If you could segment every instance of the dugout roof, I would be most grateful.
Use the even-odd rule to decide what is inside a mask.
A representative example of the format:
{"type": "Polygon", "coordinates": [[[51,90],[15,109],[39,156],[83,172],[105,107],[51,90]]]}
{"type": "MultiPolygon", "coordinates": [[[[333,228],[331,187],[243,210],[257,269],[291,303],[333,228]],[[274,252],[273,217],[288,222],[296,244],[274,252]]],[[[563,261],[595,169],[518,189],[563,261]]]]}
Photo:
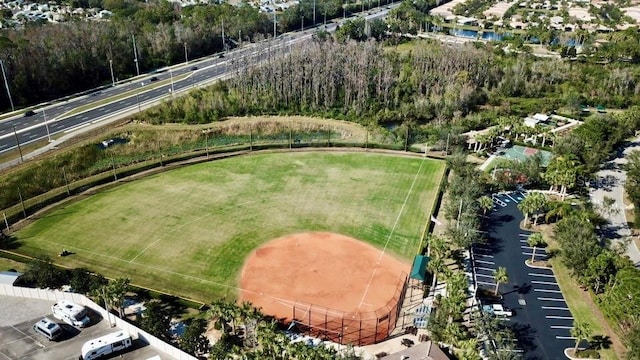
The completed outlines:
{"type": "Polygon", "coordinates": [[[410,275],[410,278],[422,281],[425,281],[426,275],[426,271],[427,265],[430,259],[428,256],[420,255],[416,255],[414,259],[410,275]]]}

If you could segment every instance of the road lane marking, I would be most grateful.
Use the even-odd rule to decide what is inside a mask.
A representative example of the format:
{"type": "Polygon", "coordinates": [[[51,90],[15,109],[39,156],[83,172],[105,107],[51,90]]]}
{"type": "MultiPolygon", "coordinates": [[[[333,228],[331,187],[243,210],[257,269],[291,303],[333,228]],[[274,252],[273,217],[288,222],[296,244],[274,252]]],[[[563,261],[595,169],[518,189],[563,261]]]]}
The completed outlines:
{"type": "Polygon", "coordinates": [[[554,293],[561,293],[561,291],[559,290],[549,290],[539,289],[535,289],[533,290],[537,292],[554,293]]]}

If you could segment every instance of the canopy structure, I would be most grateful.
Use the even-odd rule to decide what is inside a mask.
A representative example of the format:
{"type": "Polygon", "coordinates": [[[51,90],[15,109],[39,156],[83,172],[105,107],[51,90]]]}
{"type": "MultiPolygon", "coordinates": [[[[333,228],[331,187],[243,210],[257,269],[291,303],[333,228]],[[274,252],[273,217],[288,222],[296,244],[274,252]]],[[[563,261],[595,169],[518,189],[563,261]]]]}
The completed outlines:
{"type": "Polygon", "coordinates": [[[426,271],[427,265],[430,259],[428,256],[420,255],[416,255],[414,259],[410,275],[410,278],[422,281],[425,281],[426,275],[426,271]]]}

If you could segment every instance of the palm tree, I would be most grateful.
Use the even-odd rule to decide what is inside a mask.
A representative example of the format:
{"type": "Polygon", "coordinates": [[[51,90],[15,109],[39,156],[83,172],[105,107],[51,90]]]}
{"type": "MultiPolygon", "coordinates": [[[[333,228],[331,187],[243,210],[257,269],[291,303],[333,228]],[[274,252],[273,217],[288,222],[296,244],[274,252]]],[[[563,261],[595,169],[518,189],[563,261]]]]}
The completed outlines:
{"type": "Polygon", "coordinates": [[[535,262],[535,258],[536,248],[539,246],[543,246],[546,244],[543,237],[541,233],[533,233],[527,240],[527,244],[531,247],[533,248],[531,262],[535,262]]]}
{"type": "Polygon", "coordinates": [[[106,294],[110,299],[110,305],[117,308],[120,319],[124,317],[124,304],[125,296],[129,289],[130,279],[128,278],[118,278],[111,281],[106,285],[107,287],[105,290],[106,294]]]}
{"type": "Polygon", "coordinates": [[[486,216],[487,211],[491,210],[493,207],[493,201],[490,197],[485,195],[486,196],[483,196],[478,199],[478,203],[480,207],[483,211],[483,217],[486,216]]]}
{"type": "Polygon", "coordinates": [[[572,155],[565,156],[557,156],[552,159],[547,168],[547,170],[543,176],[545,180],[551,183],[552,187],[560,186],[560,194],[562,201],[566,195],[567,190],[575,185],[577,176],[581,170],[581,166],[578,160],[572,155]]]}
{"type": "Polygon", "coordinates": [[[584,322],[580,323],[574,321],[573,326],[571,330],[571,336],[576,339],[576,343],[574,349],[574,355],[577,350],[580,343],[583,339],[586,340],[591,336],[592,332],[589,324],[584,322]]]}
{"type": "Polygon", "coordinates": [[[537,192],[531,194],[524,199],[519,205],[518,203],[518,208],[524,213],[525,217],[525,224],[529,223],[528,222],[528,218],[530,214],[535,214],[536,216],[534,220],[534,226],[537,225],[538,216],[537,214],[545,208],[547,204],[547,200],[545,195],[541,193],[537,192]]]}
{"type": "Polygon", "coordinates": [[[549,209],[545,217],[545,220],[548,224],[552,218],[557,221],[568,216],[575,211],[574,210],[571,204],[563,201],[549,201],[547,205],[548,209],[549,209]]]}
{"type": "Polygon", "coordinates": [[[496,282],[496,286],[494,295],[498,295],[499,288],[499,284],[508,282],[509,279],[507,271],[505,267],[500,267],[495,271],[494,276],[494,278],[496,282]]]}

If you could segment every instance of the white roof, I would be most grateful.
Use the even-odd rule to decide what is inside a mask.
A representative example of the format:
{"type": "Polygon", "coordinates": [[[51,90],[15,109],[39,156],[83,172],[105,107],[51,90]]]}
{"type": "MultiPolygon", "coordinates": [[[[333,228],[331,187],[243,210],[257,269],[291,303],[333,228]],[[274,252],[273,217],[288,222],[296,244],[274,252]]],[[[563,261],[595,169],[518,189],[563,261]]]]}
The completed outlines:
{"type": "Polygon", "coordinates": [[[18,272],[3,271],[5,272],[0,272],[0,284],[7,285],[13,285],[17,278],[23,274],[18,272]]]}
{"type": "Polygon", "coordinates": [[[545,114],[537,113],[532,117],[535,119],[539,121],[544,121],[542,122],[549,120],[549,116],[545,114]]]}
{"type": "Polygon", "coordinates": [[[82,346],[82,354],[86,354],[92,350],[97,349],[105,345],[114,343],[115,342],[124,340],[130,338],[129,334],[123,331],[119,331],[114,333],[108,334],[99,338],[94,339],[87,342],[82,346]]]}

